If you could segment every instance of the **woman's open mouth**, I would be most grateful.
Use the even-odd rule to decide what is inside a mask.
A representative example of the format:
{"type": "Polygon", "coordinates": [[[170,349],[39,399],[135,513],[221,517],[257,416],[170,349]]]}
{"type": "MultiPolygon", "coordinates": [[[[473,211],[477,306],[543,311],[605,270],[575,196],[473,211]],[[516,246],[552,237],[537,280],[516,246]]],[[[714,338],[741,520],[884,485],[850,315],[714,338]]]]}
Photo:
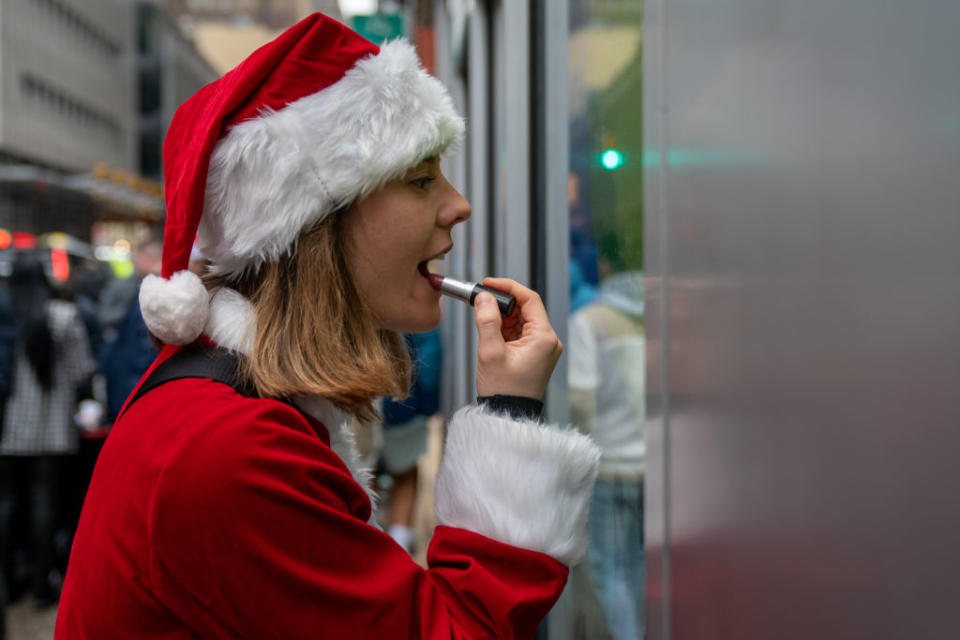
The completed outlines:
{"type": "Polygon", "coordinates": [[[448,252],[452,249],[452,245],[417,264],[417,268],[420,274],[429,281],[436,287],[435,283],[438,276],[442,278],[442,275],[430,271],[430,263],[434,261],[441,261],[448,252]]]}

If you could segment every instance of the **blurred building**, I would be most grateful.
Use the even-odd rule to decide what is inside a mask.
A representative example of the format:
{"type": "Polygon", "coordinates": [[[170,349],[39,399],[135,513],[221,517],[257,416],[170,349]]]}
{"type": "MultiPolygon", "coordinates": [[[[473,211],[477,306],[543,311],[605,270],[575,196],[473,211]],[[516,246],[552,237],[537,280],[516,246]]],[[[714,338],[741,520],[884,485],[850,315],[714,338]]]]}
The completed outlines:
{"type": "Polygon", "coordinates": [[[172,14],[154,3],[143,3],[138,6],[139,90],[139,168],[142,175],[162,181],[161,150],[166,131],[177,107],[201,87],[213,81],[220,75],[184,34],[172,14]]]}
{"type": "Polygon", "coordinates": [[[0,0],[0,204],[0,227],[21,238],[21,246],[29,246],[31,234],[59,231],[87,240],[98,209],[98,197],[85,187],[72,184],[75,176],[89,172],[98,162],[128,173],[137,169],[137,96],[135,73],[137,57],[134,5],[123,0],[101,0],[79,3],[56,0],[0,0]]]}
{"type": "Polygon", "coordinates": [[[221,74],[226,73],[256,49],[275,38],[282,31],[310,13],[319,11],[338,19],[341,17],[337,0],[154,0],[154,4],[164,9],[178,24],[181,30],[189,36],[205,59],[221,74]]]}
{"type": "Polygon", "coordinates": [[[340,15],[339,7],[336,0],[156,0],[162,5],[178,20],[195,21],[200,22],[215,21],[239,23],[257,23],[269,29],[284,29],[310,13],[318,11],[339,19],[340,15]]]}
{"type": "Polygon", "coordinates": [[[7,156],[35,164],[70,171],[89,170],[97,161],[128,170],[135,170],[137,163],[137,93],[135,81],[137,54],[135,35],[136,5],[126,0],[92,0],[80,3],[57,0],[2,0],[2,22],[0,26],[0,74],[3,90],[0,99],[0,150],[7,156]]]}
{"type": "Polygon", "coordinates": [[[3,238],[21,238],[20,247],[45,244],[40,235],[53,232],[64,233],[84,243],[131,245],[162,222],[164,213],[160,154],[163,136],[176,107],[200,87],[219,76],[170,17],[152,3],[129,0],[0,0],[0,253],[10,246],[3,238]]]}

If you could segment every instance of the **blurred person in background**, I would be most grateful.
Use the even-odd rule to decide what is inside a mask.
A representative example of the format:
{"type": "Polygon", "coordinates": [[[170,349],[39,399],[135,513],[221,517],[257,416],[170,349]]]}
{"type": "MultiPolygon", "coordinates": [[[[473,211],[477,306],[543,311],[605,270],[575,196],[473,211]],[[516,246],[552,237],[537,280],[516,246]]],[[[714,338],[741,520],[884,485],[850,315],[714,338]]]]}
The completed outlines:
{"type": "Polygon", "coordinates": [[[417,543],[412,526],[418,488],[418,460],[426,452],[428,419],[439,411],[440,379],[442,368],[443,350],[439,331],[435,329],[424,333],[408,334],[404,336],[414,366],[410,395],[402,401],[386,399],[382,403],[383,426],[383,448],[381,452],[381,462],[393,481],[391,490],[388,534],[412,555],[417,543]]]}
{"type": "Polygon", "coordinates": [[[6,402],[12,386],[13,377],[14,353],[16,333],[13,306],[6,279],[0,285],[0,436],[2,436],[3,415],[6,402]]]}
{"type": "Polygon", "coordinates": [[[112,281],[103,292],[100,301],[99,317],[104,335],[104,344],[99,357],[99,368],[104,377],[107,397],[106,421],[109,425],[114,421],[124,402],[139,380],[158,354],[143,319],[138,297],[139,287],[144,277],[151,274],[158,275],[161,270],[162,242],[157,239],[150,239],[135,247],[132,257],[135,272],[131,277],[112,281]]]}
{"type": "MultiPolygon", "coordinates": [[[[77,411],[74,417],[80,433],[79,452],[66,489],[67,504],[69,508],[69,531],[73,530],[76,526],[95,463],[108,431],[103,424],[106,408],[106,384],[99,370],[83,381],[77,388],[77,411]]],[[[99,362],[102,351],[103,338],[99,315],[99,299],[105,285],[109,268],[105,263],[90,259],[80,259],[70,271],[70,277],[67,284],[85,326],[94,362],[99,362]]]]}
{"type": "Polygon", "coordinates": [[[152,237],[136,245],[132,253],[131,258],[134,269],[133,275],[125,278],[114,278],[107,283],[99,297],[98,317],[107,342],[113,340],[113,333],[129,313],[132,305],[137,299],[140,285],[146,274],[160,274],[162,254],[162,240],[152,237]]]}
{"type": "Polygon", "coordinates": [[[597,599],[603,612],[607,630],[615,640],[633,640],[642,638],[644,625],[643,606],[644,593],[643,486],[646,450],[643,433],[645,391],[644,387],[645,345],[644,338],[642,277],[640,272],[625,271],[615,243],[597,259],[601,280],[595,299],[578,309],[570,316],[568,343],[569,366],[568,375],[571,418],[574,424],[592,436],[602,451],[599,473],[590,505],[588,561],[597,599]]]}
{"type": "Polygon", "coordinates": [[[596,297],[596,290],[590,283],[586,281],[583,270],[578,261],[571,256],[569,267],[570,301],[570,313],[573,313],[582,307],[594,301],[596,297]]]}
{"type": "MultiPolygon", "coordinates": [[[[98,261],[88,260],[80,260],[70,272],[70,277],[66,286],[84,324],[88,338],[91,354],[95,362],[98,362],[102,350],[103,336],[99,315],[99,298],[107,279],[104,271],[106,267],[98,261]]],[[[99,427],[104,411],[103,382],[95,382],[96,372],[80,384],[77,391],[78,407],[77,424],[89,432],[99,427]]]]}
{"type": "Polygon", "coordinates": [[[16,326],[13,385],[5,408],[3,435],[0,444],[0,560],[5,570],[9,569],[19,496],[26,495],[32,568],[30,585],[37,605],[41,607],[54,604],[59,594],[52,574],[55,567],[54,533],[63,519],[58,503],[58,490],[71,455],[78,451],[78,433],[73,421],[78,385],[93,372],[94,365],[85,328],[75,304],[66,299],[56,299],[39,258],[25,254],[17,257],[10,279],[10,292],[16,326]],[[18,490],[18,485],[26,487],[22,495],[18,490]]]}
{"type": "Polygon", "coordinates": [[[106,267],[103,263],[97,260],[81,259],[71,268],[69,286],[73,293],[73,298],[84,322],[90,342],[91,352],[95,360],[99,357],[103,341],[103,333],[100,316],[100,300],[107,282],[106,267]]]}
{"type": "MultiPolygon", "coordinates": [[[[13,309],[5,278],[0,285],[0,441],[2,441],[4,408],[12,385],[15,341],[16,329],[13,318],[13,309]]],[[[6,576],[6,563],[0,557],[0,640],[6,640],[6,608],[9,597],[6,576]]],[[[4,478],[0,478],[0,483],[4,482],[4,478]]],[[[4,490],[0,486],[0,494],[4,490]]],[[[0,537],[4,536],[0,531],[0,537]]]]}

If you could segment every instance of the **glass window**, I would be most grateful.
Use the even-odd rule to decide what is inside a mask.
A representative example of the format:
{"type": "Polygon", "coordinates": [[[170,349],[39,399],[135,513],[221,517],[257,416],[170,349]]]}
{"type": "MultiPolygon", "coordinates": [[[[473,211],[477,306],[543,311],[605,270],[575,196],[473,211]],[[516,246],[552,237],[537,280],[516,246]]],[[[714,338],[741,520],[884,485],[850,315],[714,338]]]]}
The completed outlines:
{"type": "Polygon", "coordinates": [[[644,420],[644,379],[645,367],[643,265],[641,1],[570,0],[568,54],[570,167],[567,189],[570,208],[570,311],[567,343],[570,420],[593,437],[604,453],[590,511],[588,556],[572,575],[575,637],[592,638],[636,639],[644,636],[643,496],[645,463],[644,420]]]}

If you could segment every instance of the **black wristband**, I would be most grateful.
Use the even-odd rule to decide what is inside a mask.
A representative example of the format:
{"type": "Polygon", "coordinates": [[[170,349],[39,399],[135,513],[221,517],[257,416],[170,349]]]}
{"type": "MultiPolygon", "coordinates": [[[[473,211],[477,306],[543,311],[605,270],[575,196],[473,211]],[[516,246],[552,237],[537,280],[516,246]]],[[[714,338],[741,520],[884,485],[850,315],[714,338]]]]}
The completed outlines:
{"type": "Polygon", "coordinates": [[[525,396],[499,395],[477,397],[478,404],[486,405],[490,409],[494,411],[507,414],[510,418],[541,422],[544,406],[542,401],[525,396]]]}

